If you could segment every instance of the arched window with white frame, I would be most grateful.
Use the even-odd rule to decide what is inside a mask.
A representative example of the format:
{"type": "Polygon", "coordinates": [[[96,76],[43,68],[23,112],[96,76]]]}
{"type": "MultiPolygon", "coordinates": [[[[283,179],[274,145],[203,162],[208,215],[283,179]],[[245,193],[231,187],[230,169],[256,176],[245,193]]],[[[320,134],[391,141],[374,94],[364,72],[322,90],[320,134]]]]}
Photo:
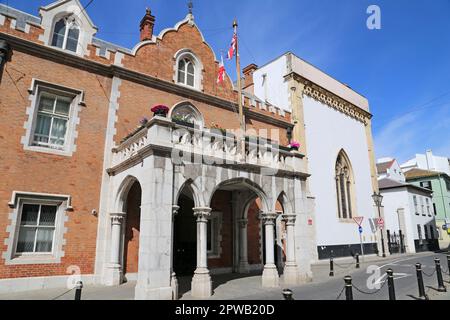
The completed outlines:
{"type": "Polygon", "coordinates": [[[170,118],[176,123],[182,125],[198,128],[204,128],[204,122],[202,114],[191,104],[187,102],[182,102],[173,107],[170,114],[170,118]]]}
{"type": "Polygon", "coordinates": [[[339,219],[343,219],[345,220],[353,218],[355,213],[355,208],[354,181],[354,177],[350,161],[347,155],[344,150],[341,150],[337,158],[335,168],[336,194],[337,198],[338,214],[339,219]]]}
{"type": "Polygon", "coordinates": [[[80,30],[79,26],[75,20],[75,19],[68,17],[62,18],[55,23],[53,33],[51,45],[60,48],[64,50],[68,50],[73,52],[77,52],[78,43],[80,35],[80,30]]]}
{"type": "Polygon", "coordinates": [[[174,82],[181,85],[196,89],[197,90],[202,90],[202,78],[203,66],[201,62],[193,52],[189,49],[182,49],[177,52],[174,57],[175,61],[175,65],[174,82]]]}
{"type": "Polygon", "coordinates": [[[188,58],[184,58],[179,61],[178,66],[178,83],[193,87],[195,86],[195,67],[193,62],[188,58]]]}

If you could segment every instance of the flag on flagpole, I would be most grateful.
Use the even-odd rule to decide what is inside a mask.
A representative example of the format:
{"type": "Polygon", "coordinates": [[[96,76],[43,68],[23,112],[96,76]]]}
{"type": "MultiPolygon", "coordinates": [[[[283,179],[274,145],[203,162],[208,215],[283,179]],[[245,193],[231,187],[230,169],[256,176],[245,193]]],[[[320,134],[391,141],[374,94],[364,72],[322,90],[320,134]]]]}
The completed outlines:
{"type": "Polygon", "coordinates": [[[218,84],[223,83],[223,82],[225,78],[225,73],[226,73],[224,64],[223,60],[223,56],[221,56],[221,61],[219,65],[219,69],[217,81],[218,84]]]}
{"type": "Polygon", "coordinates": [[[232,60],[236,52],[237,40],[237,36],[236,31],[233,35],[232,42],[231,40],[231,45],[228,51],[228,55],[227,56],[228,60],[232,60]]]}

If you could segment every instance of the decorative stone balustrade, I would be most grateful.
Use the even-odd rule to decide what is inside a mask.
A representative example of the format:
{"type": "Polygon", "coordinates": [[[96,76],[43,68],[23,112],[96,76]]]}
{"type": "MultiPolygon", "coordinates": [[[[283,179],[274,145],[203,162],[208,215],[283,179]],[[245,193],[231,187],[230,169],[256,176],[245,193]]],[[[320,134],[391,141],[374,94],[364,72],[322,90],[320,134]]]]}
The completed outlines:
{"type": "Polygon", "coordinates": [[[306,165],[303,154],[289,151],[284,148],[280,149],[278,145],[255,137],[247,137],[245,143],[245,150],[243,141],[230,132],[224,133],[216,129],[194,129],[175,124],[170,119],[155,117],[147,123],[145,127],[113,150],[111,169],[112,171],[136,158],[145,158],[146,153],[153,149],[166,151],[171,153],[174,163],[179,164],[184,161],[214,165],[242,165],[261,170],[265,168],[268,174],[278,174],[278,172],[306,174],[306,165]]]}

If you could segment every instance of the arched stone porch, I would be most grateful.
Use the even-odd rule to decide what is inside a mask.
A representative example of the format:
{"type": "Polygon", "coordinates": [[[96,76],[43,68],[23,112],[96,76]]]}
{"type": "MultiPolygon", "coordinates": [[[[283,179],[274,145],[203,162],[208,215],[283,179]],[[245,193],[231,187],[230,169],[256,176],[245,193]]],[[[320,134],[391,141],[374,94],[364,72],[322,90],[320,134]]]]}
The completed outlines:
{"type": "Polygon", "coordinates": [[[259,155],[255,157],[251,150],[253,146],[248,142],[248,149],[244,157],[230,145],[227,137],[219,144],[216,134],[183,128],[180,132],[171,121],[156,117],[147,124],[148,128],[122,145],[114,151],[112,168],[108,170],[111,178],[109,211],[111,219],[111,233],[103,235],[110,238],[111,261],[105,261],[104,276],[106,285],[118,283],[106,280],[112,277],[108,272],[108,265],[120,259],[120,253],[114,253],[117,239],[113,239],[119,227],[114,222],[114,217],[123,215],[123,203],[120,199],[131,177],[136,177],[140,184],[142,192],[140,231],[139,261],[135,299],[178,299],[177,279],[174,269],[174,222],[180,209],[179,198],[187,189],[191,196],[196,227],[196,265],[192,280],[192,297],[205,298],[213,295],[210,271],[208,267],[208,222],[213,211],[212,202],[216,192],[228,192],[232,201],[230,205],[233,237],[231,271],[245,273],[251,269],[248,260],[248,210],[253,201],[258,198],[261,204],[261,222],[265,240],[264,251],[265,260],[262,275],[262,286],[275,287],[279,285],[279,276],[274,257],[274,232],[277,202],[281,203],[283,210],[282,218],[286,225],[286,262],[284,270],[284,283],[295,284],[301,279],[307,279],[310,275],[309,261],[313,259],[315,252],[314,242],[308,241],[301,243],[302,239],[309,239],[315,235],[307,223],[313,217],[311,200],[307,198],[305,165],[301,155],[278,150],[271,145],[258,146],[259,155]]]}

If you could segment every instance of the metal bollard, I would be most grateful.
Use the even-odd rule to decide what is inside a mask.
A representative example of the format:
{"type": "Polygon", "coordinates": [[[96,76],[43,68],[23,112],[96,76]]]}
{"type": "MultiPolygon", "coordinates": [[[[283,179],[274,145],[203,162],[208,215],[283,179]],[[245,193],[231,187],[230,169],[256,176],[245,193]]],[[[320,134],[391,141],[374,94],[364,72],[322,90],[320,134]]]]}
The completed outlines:
{"type": "Polygon", "coordinates": [[[75,298],[75,300],[81,300],[81,294],[83,286],[83,285],[82,281],[78,281],[76,285],[75,298]]]}
{"type": "Polygon", "coordinates": [[[429,300],[427,295],[425,293],[424,285],[423,280],[422,269],[422,265],[419,263],[417,263],[416,266],[416,271],[418,283],[419,294],[419,298],[425,300],[429,300]]]}
{"type": "Polygon", "coordinates": [[[360,267],[359,255],[360,254],[356,253],[356,269],[359,269],[360,267]]]}
{"type": "Polygon", "coordinates": [[[450,279],[450,255],[447,255],[447,268],[449,277],[450,279]]]}
{"type": "Polygon", "coordinates": [[[334,261],[332,257],[330,257],[330,271],[329,276],[332,277],[334,276],[334,261]]]}
{"type": "Polygon", "coordinates": [[[350,276],[345,276],[344,278],[345,286],[345,290],[346,300],[353,300],[352,283],[352,277],[350,276]]]}
{"type": "Polygon", "coordinates": [[[389,300],[394,301],[396,300],[395,290],[394,281],[393,270],[389,268],[389,269],[386,270],[387,276],[388,285],[389,295],[389,300]]]}
{"type": "Polygon", "coordinates": [[[293,295],[293,294],[292,290],[288,289],[283,289],[282,293],[285,300],[294,300],[293,295]]]}
{"type": "Polygon", "coordinates": [[[439,258],[435,258],[436,271],[438,283],[438,291],[441,292],[445,292],[447,291],[443,281],[442,271],[441,269],[440,260],[439,258]]]}

